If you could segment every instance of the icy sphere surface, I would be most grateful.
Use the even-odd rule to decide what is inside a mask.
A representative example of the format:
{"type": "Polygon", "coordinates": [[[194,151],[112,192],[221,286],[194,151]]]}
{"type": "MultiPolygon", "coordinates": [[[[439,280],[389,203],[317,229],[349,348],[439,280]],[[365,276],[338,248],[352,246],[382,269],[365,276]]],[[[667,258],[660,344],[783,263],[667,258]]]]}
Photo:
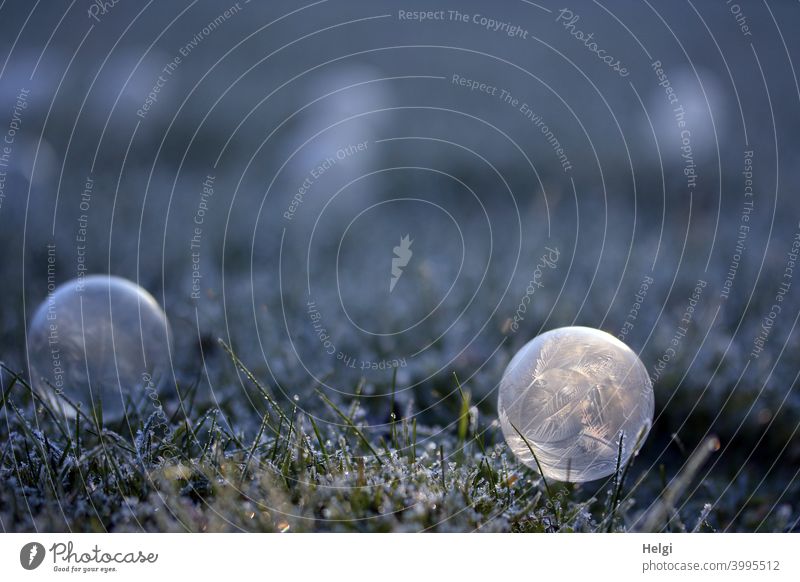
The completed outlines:
{"type": "Polygon", "coordinates": [[[622,467],[630,459],[637,441],[640,446],[652,425],[654,402],[652,383],[642,362],[628,346],[606,332],[586,327],[564,327],[543,333],[526,344],[514,357],[504,372],[499,389],[498,408],[501,426],[507,443],[518,458],[533,469],[538,470],[528,445],[535,453],[545,477],[560,481],[581,482],[599,479],[615,473],[618,456],[622,467]],[[618,448],[622,437],[622,455],[618,448]]]}
{"type": "Polygon", "coordinates": [[[70,281],[54,289],[37,309],[30,325],[28,337],[30,376],[33,387],[40,396],[56,409],[71,417],[75,415],[74,409],[59,395],[63,394],[88,414],[102,406],[103,418],[120,420],[129,404],[139,404],[147,397],[154,398],[170,370],[170,331],[165,313],[149,293],[134,283],[122,278],[102,275],[93,275],[70,281]]]}

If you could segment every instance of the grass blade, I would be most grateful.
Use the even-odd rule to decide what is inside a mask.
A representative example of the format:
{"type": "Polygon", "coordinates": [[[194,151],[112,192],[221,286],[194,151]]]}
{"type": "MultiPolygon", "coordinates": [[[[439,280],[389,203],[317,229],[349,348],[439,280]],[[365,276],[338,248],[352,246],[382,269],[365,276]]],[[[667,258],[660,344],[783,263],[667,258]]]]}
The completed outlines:
{"type": "Polygon", "coordinates": [[[383,465],[379,455],[372,446],[364,435],[347,415],[346,415],[323,393],[319,389],[317,392],[321,399],[353,430],[376,459],[380,465],[383,465]]]}

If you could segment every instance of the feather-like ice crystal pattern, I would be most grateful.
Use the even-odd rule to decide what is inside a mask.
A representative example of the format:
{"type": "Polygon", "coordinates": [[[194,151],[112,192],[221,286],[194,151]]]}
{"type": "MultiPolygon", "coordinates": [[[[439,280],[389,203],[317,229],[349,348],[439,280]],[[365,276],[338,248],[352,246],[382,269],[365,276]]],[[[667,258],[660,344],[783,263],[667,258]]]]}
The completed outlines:
{"type": "Polygon", "coordinates": [[[654,404],[652,383],[643,364],[632,350],[616,338],[600,330],[582,327],[566,327],[547,332],[531,340],[515,355],[504,374],[500,385],[498,407],[501,425],[507,442],[514,453],[526,464],[535,469],[537,459],[546,477],[564,481],[583,482],[602,478],[614,472],[620,452],[620,437],[622,441],[621,465],[625,464],[633,453],[637,440],[640,446],[652,423],[654,404]],[[531,453],[531,447],[536,455],[536,460],[531,453]]]}

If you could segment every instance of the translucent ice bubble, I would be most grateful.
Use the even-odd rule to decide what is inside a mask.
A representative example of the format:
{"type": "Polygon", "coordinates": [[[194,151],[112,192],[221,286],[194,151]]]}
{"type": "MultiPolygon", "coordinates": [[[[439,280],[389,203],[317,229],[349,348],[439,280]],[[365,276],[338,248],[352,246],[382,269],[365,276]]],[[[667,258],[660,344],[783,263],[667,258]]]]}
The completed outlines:
{"type": "Polygon", "coordinates": [[[170,369],[170,331],[166,316],[154,298],[145,290],[132,282],[118,277],[95,275],[67,282],[53,290],[37,310],[31,322],[28,337],[30,375],[33,388],[49,404],[69,417],[74,417],[76,411],[60,395],[64,395],[88,414],[102,408],[103,419],[120,420],[130,404],[136,405],[149,397],[155,401],[170,369]]]}
{"type": "Polygon", "coordinates": [[[559,481],[582,482],[603,478],[615,472],[618,458],[622,467],[628,461],[636,445],[641,445],[651,426],[654,410],[653,388],[645,367],[634,352],[618,339],[600,330],[583,327],[565,327],[543,333],[526,344],[514,357],[505,371],[500,384],[498,404],[500,422],[507,444],[521,461],[535,470],[537,459],[545,476],[559,481]]]}

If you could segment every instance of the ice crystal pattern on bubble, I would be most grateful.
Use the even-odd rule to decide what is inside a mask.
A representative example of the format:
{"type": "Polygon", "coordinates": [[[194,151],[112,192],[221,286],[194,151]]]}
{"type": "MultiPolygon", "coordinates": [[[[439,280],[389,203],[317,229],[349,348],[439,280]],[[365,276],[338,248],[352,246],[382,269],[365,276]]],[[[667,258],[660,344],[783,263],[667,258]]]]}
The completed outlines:
{"type": "Polygon", "coordinates": [[[622,436],[622,463],[629,459],[636,441],[644,438],[652,421],[653,409],[652,386],[643,364],[629,348],[615,338],[601,331],[583,327],[572,327],[554,330],[541,335],[524,346],[509,365],[501,381],[499,401],[500,420],[505,437],[514,453],[530,467],[537,466],[528,446],[532,447],[546,476],[561,480],[586,481],[607,476],[615,470],[622,436]],[[524,441],[514,427],[524,435],[524,441]]]}

